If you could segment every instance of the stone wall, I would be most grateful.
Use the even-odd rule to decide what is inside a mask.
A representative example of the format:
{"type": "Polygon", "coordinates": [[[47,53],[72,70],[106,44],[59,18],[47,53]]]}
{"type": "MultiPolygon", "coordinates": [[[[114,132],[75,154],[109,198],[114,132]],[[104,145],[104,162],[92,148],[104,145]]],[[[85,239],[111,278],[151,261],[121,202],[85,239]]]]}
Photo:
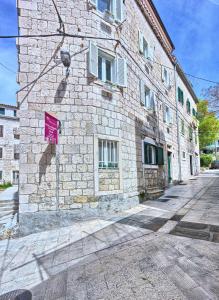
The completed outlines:
{"type": "MultiPolygon", "coordinates": [[[[126,88],[106,84],[90,75],[88,69],[89,46],[90,38],[83,38],[65,37],[64,41],[59,37],[55,36],[48,39],[37,38],[21,39],[17,40],[19,52],[18,56],[20,65],[18,79],[21,88],[37,77],[53,54],[57,50],[56,59],[51,61],[50,66],[55,66],[37,81],[28,96],[23,100],[28,90],[21,91],[18,95],[18,102],[21,103],[20,110],[21,141],[22,151],[20,159],[20,221],[27,225],[28,216],[36,216],[49,211],[55,211],[58,205],[61,210],[73,210],[79,215],[94,213],[96,207],[107,209],[118,210],[135,205],[140,192],[144,186],[142,155],[142,140],[148,135],[159,145],[165,148],[169,145],[172,150],[174,158],[173,165],[174,169],[173,178],[178,179],[178,165],[177,126],[176,122],[174,78],[173,71],[171,73],[172,88],[167,89],[162,80],[160,63],[173,70],[173,65],[167,53],[153,31],[135,0],[125,1],[126,21],[120,26],[115,23],[111,24],[104,21],[102,14],[84,0],[59,0],[57,5],[65,25],[66,32],[85,36],[102,37],[107,39],[91,39],[103,50],[112,55],[117,55],[127,59],[127,73],[128,83],[126,88]],[[106,187],[107,174],[111,174],[110,170],[104,174],[98,168],[98,155],[95,145],[99,138],[118,140],[120,147],[119,163],[120,167],[119,193],[113,194],[118,185],[117,178],[111,179],[113,183],[106,187]],[[44,139],[44,111],[54,113],[62,123],[62,129],[59,139],[59,145],[55,147],[47,144],[44,139]],[[156,93],[156,113],[153,114],[140,104],[139,82],[141,78],[156,93]],[[151,63],[139,53],[138,34],[140,28],[149,43],[155,50],[154,60],[158,63],[151,63]],[[72,56],[72,61],[67,79],[62,64],[55,65],[60,57],[58,45],[62,41],[62,48],[67,49],[72,56]],[[168,104],[173,110],[173,125],[167,124],[163,118],[163,103],[168,104]],[[59,172],[59,198],[56,197],[56,171],[59,172]],[[128,51],[110,39],[118,39],[127,47],[128,51]],[[59,167],[57,171],[56,163],[56,153],[59,153],[59,167]],[[108,206],[107,201],[114,204],[108,206]]],[[[36,34],[55,33],[59,25],[52,2],[48,0],[35,0],[30,3],[22,0],[18,0],[19,16],[18,21],[21,34],[36,34]]]]}
{"type": "Polygon", "coordinates": [[[118,170],[111,170],[99,169],[99,191],[109,191],[120,190],[120,175],[118,170]]]}
{"type": "Polygon", "coordinates": [[[1,183],[5,182],[9,182],[13,183],[13,171],[19,171],[19,159],[15,159],[14,156],[15,151],[16,153],[19,146],[19,139],[15,138],[14,135],[14,129],[19,128],[19,122],[18,118],[0,116],[0,123],[3,127],[3,137],[0,137],[0,146],[2,149],[2,157],[0,160],[0,171],[2,171],[2,179],[0,182],[1,183]]]}

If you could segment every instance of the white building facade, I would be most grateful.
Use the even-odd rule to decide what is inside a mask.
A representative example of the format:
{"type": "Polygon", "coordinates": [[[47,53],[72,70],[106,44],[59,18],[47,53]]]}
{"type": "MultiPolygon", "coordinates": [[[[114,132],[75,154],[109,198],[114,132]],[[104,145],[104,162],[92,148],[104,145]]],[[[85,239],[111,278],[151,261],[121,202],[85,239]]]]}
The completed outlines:
{"type": "Polygon", "coordinates": [[[4,104],[0,104],[0,184],[7,183],[18,184],[19,178],[19,120],[17,116],[17,108],[18,107],[4,104]]]}
{"type": "MultiPolygon", "coordinates": [[[[152,2],[139,0],[121,1],[100,0],[92,1],[63,1],[58,1],[58,7],[65,26],[65,31],[73,36],[42,38],[19,38],[17,42],[19,51],[18,56],[20,64],[18,78],[22,91],[18,95],[21,135],[20,180],[20,219],[22,230],[26,232],[56,225],[68,220],[116,211],[132,207],[141,201],[159,196],[170,183],[176,183],[198,173],[198,144],[189,138],[187,132],[181,135],[181,119],[185,121],[185,128],[191,128],[193,137],[197,126],[196,118],[186,111],[186,102],[188,97],[192,109],[196,110],[197,99],[188,81],[172,55],[174,46],[152,2]],[[45,111],[54,115],[61,121],[61,131],[58,146],[48,144],[44,138],[44,117],[45,111]],[[72,58],[68,77],[60,59],[60,49],[68,50],[72,58]],[[29,92],[24,87],[37,77],[49,60],[51,68],[37,81],[29,92]],[[59,221],[55,217],[59,211],[59,221]],[[178,92],[178,86],[182,92],[178,92]]],[[[58,19],[54,18],[55,11],[51,1],[34,0],[31,5],[27,2],[18,0],[20,34],[53,34],[59,26],[58,19]]]]}

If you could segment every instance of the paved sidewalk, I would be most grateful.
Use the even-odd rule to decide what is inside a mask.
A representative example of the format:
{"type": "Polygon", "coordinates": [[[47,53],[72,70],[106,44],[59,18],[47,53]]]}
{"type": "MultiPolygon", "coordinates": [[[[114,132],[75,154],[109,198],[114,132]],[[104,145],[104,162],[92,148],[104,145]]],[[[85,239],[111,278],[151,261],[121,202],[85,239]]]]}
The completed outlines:
{"type": "Polygon", "coordinates": [[[218,270],[219,256],[219,244],[205,241],[189,239],[168,234],[177,221],[170,220],[182,209],[188,208],[195,204],[204,194],[213,182],[210,176],[203,176],[197,180],[190,181],[185,185],[171,187],[159,201],[149,201],[130,210],[107,219],[97,219],[77,223],[72,226],[35,234],[13,240],[0,241],[0,261],[1,265],[0,288],[0,294],[19,288],[31,290],[34,299],[150,299],[219,299],[219,274],[218,270]]]}

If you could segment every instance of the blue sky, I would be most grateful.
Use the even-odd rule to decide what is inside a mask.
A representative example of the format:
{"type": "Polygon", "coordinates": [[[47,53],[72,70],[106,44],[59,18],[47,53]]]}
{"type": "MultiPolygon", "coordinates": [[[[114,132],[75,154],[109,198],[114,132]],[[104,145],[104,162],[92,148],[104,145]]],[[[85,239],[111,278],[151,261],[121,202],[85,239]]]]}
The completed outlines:
{"type": "MultiPolygon", "coordinates": [[[[219,82],[219,0],[154,0],[154,3],[163,21],[176,48],[175,53],[185,72],[219,82]]],[[[16,0],[0,0],[0,35],[12,35],[17,34],[16,0]]],[[[0,103],[16,104],[16,92],[18,89],[16,82],[16,74],[4,69],[0,64],[0,103]]],[[[17,69],[17,58],[15,40],[0,40],[0,63],[4,64],[16,73],[17,69]]],[[[197,95],[201,96],[201,90],[211,84],[195,79],[189,78],[192,82],[197,95]]]]}

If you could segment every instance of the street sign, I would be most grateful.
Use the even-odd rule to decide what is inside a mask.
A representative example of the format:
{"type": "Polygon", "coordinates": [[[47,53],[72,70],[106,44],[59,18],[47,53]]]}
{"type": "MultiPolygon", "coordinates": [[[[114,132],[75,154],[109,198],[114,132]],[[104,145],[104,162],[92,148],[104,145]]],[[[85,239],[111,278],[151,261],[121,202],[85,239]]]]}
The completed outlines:
{"type": "Polygon", "coordinates": [[[58,144],[58,137],[59,121],[58,119],[46,112],[45,113],[45,140],[49,142],[47,143],[54,144],[58,144]]]}

